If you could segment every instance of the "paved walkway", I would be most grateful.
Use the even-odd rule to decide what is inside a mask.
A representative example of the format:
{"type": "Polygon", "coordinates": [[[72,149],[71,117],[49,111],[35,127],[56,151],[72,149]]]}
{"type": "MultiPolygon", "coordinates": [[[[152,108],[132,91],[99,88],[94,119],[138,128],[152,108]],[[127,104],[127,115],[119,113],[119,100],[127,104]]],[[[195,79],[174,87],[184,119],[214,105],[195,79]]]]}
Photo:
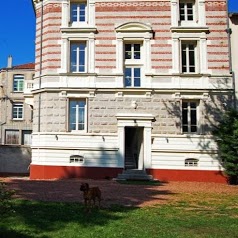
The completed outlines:
{"type": "Polygon", "coordinates": [[[224,184],[208,183],[184,182],[175,182],[163,183],[157,186],[151,185],[122,184],[116,181],[110,180],[90,180],[80,179],[58,180],[30,180],[27,177],[23,178],[12,177],[10,178],[0,178],[0,179],[8,184],[8,188],[16,190],[16,197],[31,200],[50,201],[83,202],[83,194],[79,189],[82,182],[88,182],[90,186],[99,186],[102,192],[102,207],[107,207],[113,204],[128,206],[136,206],[140,207],[162,203],[167,203],[171,201],[175,198],[174,194],[183,193],[199,193],[201,192],[223,194],[225,193],[230,194],[238,194],[238,186],[232,186],[224,184]]]}

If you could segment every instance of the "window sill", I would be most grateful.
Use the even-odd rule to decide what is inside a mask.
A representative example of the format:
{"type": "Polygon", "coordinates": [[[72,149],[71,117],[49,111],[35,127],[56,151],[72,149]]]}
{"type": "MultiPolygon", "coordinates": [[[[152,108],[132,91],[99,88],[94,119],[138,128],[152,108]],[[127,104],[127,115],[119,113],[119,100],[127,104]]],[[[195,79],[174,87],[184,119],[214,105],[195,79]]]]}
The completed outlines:
{"type": "Polygon", "coordinates": [[[83,134],[88,132],[85,130],[72,130],[67,132],[70,132],[68,133],[77,134],[83,134]]]}
{"type": "Polygon", "coordinates": [[[67,72],[65,73],[61,73],[58,75],[63,76],[85,76],[83,77],[90,76],[95,76],[98,74],[94,73],[80,72],[67,72]]]}
{"type": "Polygon", "coordinates": [[[188,77],[208,77],[212,75],[209,74],[195,73],[173,73],[172,76],[188,77]]]}
{"type": "Polygon", "coordinates": [[[16,121],[23,122],[25,120],[23,119],[13,119],[10,121],[16,121]]]}
{"type": "Polygon", "coordinates": [[[197,33],[204,32],[208,33],[209,32],[209,28],[205,26],[197,26],[192,25],[188,26],[183,26],[173,27],[169,28],[171,29],[171,32],[185,32],[183,33],[192,32],[197,33]]]}
{"type": "Polygon", "coordinates": [[[62,27],[61,30],[62,33],[97,33],[97,28],[95,27],[90,26],[86,25],[81,25],[83,26],[78,27],[80,26],[76,27],[77,26],[66,27],[62,27]]]}

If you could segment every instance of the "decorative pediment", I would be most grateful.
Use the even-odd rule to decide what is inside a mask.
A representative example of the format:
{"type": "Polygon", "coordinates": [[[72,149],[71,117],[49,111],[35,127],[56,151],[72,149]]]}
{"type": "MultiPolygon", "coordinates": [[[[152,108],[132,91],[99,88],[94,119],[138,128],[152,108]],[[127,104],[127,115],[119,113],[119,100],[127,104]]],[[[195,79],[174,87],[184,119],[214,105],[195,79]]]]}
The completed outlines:
{"type": "Polygon", "coordinates": [[[143,23],[137,22],[128,22],[130,23],[126,23],[122,24],[115,28],[116,32],[152,32],[152,30],[151,26],[148,25],[143,23]]]}

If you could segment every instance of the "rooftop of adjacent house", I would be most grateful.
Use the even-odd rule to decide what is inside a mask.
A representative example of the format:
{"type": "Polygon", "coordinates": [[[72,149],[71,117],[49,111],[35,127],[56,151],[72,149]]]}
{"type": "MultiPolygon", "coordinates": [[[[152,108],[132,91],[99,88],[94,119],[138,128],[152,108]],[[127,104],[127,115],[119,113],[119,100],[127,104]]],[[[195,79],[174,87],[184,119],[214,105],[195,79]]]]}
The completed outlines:
{"type": "Polygon", "coordinates": [[[26,69],[30,70],[34,70],[35,68],[35,63],[29,62],[31,63],[20,64],[22,65],[16,65],[14,66],[1,68],[0,71],[9,70],[15,70],[13,69],[22,70],[26,70],[26,69]]]}
{"type": "Polygon", "coordinates": [[[238,15],[238,0],[228,0],[228,11],[230,16],[233,15],[238,15]]]}
{"type": "Polygon", "coordinates": [[[35,67],[35,63],[24,63],[26,64],[17,65],[12,67],[12,69],[34,69],[35,67]]]}
{"type": "Polygon", "coordinates": [[[31,70],[31,69],[34,70],[35,68],[35,63],[33,62],[26,63],[18,65],[13,66],[13,57],[10,55],[9,54],[7,61],[7,67],[1,68],[0,71],[5,70],[15,70],[13,69],[24,70],[26,69],[31,70]]]}

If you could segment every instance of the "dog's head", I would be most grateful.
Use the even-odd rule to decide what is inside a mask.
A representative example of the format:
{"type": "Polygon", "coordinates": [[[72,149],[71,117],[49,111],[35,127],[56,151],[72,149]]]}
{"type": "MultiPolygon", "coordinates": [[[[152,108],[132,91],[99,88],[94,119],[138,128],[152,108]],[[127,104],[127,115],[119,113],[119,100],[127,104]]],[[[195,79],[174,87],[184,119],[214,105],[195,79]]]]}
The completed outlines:
{"type": "Polygon", "coordinates": [[[80,191],[88,191],[89,189],[89,184],[87,183],[82,183],[80,187],[80,191]]]}

